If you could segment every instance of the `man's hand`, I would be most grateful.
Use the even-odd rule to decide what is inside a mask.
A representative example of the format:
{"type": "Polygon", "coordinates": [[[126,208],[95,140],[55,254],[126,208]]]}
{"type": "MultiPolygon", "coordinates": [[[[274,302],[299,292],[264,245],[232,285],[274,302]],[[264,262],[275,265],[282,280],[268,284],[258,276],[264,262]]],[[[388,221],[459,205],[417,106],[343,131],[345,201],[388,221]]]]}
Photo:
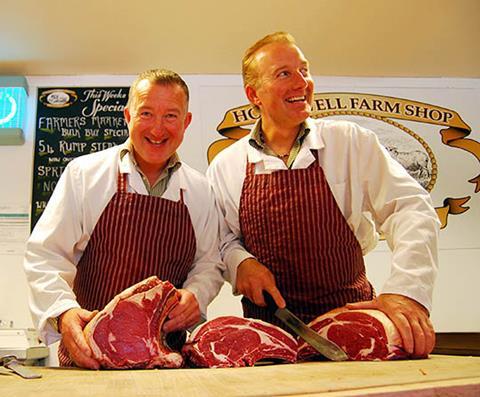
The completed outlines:
{"type": "Polygon", "coordinates": [[[198,301],[193,293],[185,289],[179,289],[180,296],[180,301],[168,315],[168,319],[163,326],[163,332],[168,333],[180,330],[185,330],[193,326],[199,322],[201,315],[198,301]]]}
{"type": "Polygon", "coordinates": [[[59,329],[61,333],[63,342],[70,355],[71,358],[77,366],[92,369],[99,369],[100,367],[99,363],[93,358],[92,352],[83,334],[83,330],[86,325],[97,313],[97,311],[92,312],[78,308],[73,308],[63,313],[59,319],[59,329]]]}
{"type": "Polygon", "coordinates": [[[375,299],[371,301],[353,303],[345,305],[349,309],[378,309],[385,313],[393,322],[401,335],[406,352],[416,357],[423,357],[428,355],[433,350],[435,343],[435,332],[429,318],[429,313],[423,306],[414,300],[404,296],[396,294],[381,294],[375,299]]]}
{"type": "Polygon", "coordinates": [[[274,276],[269,269],[253,258],[247,258],[241,262],[237,269],[236,290],[241,294],[248,298],[252,302],[259,306],[265,307],[266,303],[263,296],[263,290],[267,291],[273,298],[278,307],[283,308],[287,305],[276,285],[274,276]]]}

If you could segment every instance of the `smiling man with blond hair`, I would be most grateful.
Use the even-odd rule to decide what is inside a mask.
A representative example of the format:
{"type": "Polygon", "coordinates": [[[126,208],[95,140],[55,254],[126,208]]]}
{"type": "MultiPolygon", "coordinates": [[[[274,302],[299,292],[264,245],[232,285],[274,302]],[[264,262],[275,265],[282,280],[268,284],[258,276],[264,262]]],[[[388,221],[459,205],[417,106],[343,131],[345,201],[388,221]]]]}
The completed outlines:
{"type": "Polygon", "coordinates": [[[246,50],[242,65],[245,93],[251,104],[259,110],[261,116],[249,135],[227,148],[215,157],[207,172],[226,222],[222,235],[222,254],[227,267],[227,276],[236,293],[245,295],[242,301],[245,316],[258,318],[283,326],[265,307],[263,292],[268,292],[280,308],[286,305],[305,322],[335,308],[347,305],[351,308],[376,308],[387,314],[399,329],[406,351],[416,356],[424,356],[432,351],[436,338],[429,318],[434,280],[437,272],[437,243],[439,223],[429,195],[384,149],[373,132],[349,122],[329,120],[314,120],[310,117],[314,88],[309,63],[291,35],[278,31],[263,38],[246,50]],[[391,273],[378,297],[367,278],[363,256],[374,248],[378,239],[378,231],[383,233],[392,251],[391,273]]]}

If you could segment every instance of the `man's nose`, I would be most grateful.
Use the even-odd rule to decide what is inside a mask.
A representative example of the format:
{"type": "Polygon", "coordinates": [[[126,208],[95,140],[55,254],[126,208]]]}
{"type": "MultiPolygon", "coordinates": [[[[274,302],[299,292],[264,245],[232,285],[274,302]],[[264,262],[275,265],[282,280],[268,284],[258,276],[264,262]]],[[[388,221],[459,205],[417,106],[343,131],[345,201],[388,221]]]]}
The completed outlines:
{"type": "Polygon", "coordinates": [[[309,85],[308,84],[309,77],[304,75],[301,71],[297,71],[299,72],[296,72],[294,77],[296,78],[294,80],[295,84],[295,88],[304,88],[309,85]]]}
{"type": "Polygon", "coordinates": [[[159,133],[163,131],[164,125],[164,120],[162,116],[160,115],[155,117],[153,122],[152,129],[154,132],[158,132],[159,133]]]}

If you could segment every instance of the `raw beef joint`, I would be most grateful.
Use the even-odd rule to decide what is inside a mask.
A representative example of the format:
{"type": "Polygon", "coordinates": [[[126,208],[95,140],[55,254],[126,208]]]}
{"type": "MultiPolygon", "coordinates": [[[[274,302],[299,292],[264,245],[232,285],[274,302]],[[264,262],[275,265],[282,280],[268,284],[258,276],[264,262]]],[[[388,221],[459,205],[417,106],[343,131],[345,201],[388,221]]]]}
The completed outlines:
{"type": "MultiPolygon", "coordinates": [[[[392,321],[382,312],[378,310],[350,310],[343,308],[338,308],[318,317],[309,323],[310,327],[326,338],[335,343],[346,352],[350,360],[391,360],[408,358],[409,356],[403,349],[401,336],[392,321]]],[[[319,355],[312,347],[302,340],[299,340],[298,360],[306,360],[319,355]]]]}
{"type": "Polygon", "coordinates": [[[152,276],[132,286],[114,297],[112,301],[89,322],[84,330],[84,335],[92,350],[94,356],[103,368],[121,369],[126,368],[152,368],[156,367],[177,368],[183,366],[183,359],[180,353],[172,351],[165,343],[165,336],[161,331],[162,325],[168,314],[179,301],[179,293],[169,281],[162,282],[156,276],[152,276]]]}
{"type": "Polygon", "coordinates": [[[296,361],[297,349],[297,342],[291,335],[274,325],[259,320],[229,316],[224,316],[212,320],[196,328],[190,336],[182,351],[192,366],[201,367],[236,367],[253,366],[258,360],[269,359],[294,363],[296,361]]]}

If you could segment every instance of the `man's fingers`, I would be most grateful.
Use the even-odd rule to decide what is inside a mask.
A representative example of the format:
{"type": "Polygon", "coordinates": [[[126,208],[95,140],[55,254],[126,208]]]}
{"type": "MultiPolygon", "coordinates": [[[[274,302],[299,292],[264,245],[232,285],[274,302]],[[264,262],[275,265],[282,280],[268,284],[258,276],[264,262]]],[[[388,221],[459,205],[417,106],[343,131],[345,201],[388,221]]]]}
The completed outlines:
{"type": "Polygon", "coordinates": [[[434,329],[432,324],[429,318],[427,316],[426,320],[423,320],[423,327],[425,331],[426,339],[426,355],[430,354],[433,350],[435,346],[436,337],[434,329]]]}
{"type": "Polygon", "coordinates": [[[174,315],[173,316],[171,312],[169,316],[168,315],[168,320],[164,323],[163,330],[167,333],[182,329],[188,328],[188,318],[192,315],[187,312],[187,310],[189,309],[178,312],[174,315]]]}
{"type": "Polygon", "coordinates": [[[410,324],[412,331],[412,337],[414,341],[413,352],[414,356],[420,357],[425,356],[426,352],[426,343],[424,330],[418,320],[410,320],[410,324]]]}
{"type": "Polygon", "coordinates": [[[88,322],[96,315],[97,311],[93,312],[78,308],[73,308],[62,314],[60,318],[61,324],[61,330],[63,342],[68,351],[70,356],[77,366],[85,368],[95,369],[99,369],[100,365],[93,357],[92,351],[85,338],[83,333],[83,329],[88,322]]]}
{"type": "Polygon", "coordinates": [[[419,323],[422,329],[424,336],[424,349],[423,356],[426,356],[431,353],[434,348],[435,344],[435,333],[433,327],[429,318],[425,317],[426,318],[420,318],[419,323]]]}
{"type": "Polygon", "coordinates": [[[252,297],[253,303],[254,303],[259,306],[264,307],[266,306],[266,303],[264,299],[263,293],[263,289],[261,285],[256,285],[252,290],[252,297]]]}
{"type": "Polygon", "coordinates": [[[414,354],[414,340],[412,330],[409,322],[405,316],[401,313],[400,313],[391,318],[398,330],[402,338],[403,343],[405,351],[409,354],[414,354]]]}
{"type": "Polygon", "coordinates": [[[181,295],[179,304],[168,314],[168,320],[164,324],[162,328],[165,333],[168,333],[179,330],[184,330],[194,325],[200,321],[200,308],[197,299],[193,293],[185,289],[178,290],[181,295]]]}
{"type": "Polygon", "coordinates": [[[76,365],[83,368],[94,369],[96,370],[100,368],[100,366],[98,362],[94,359],[90,357],[82,355],[78,355],[75,357],[72,356],[72,360],[74,361],[76,365]]]}
{"type": "Polygon", "coordinates": [[[70,356],[77,366],[85,368],[95,369],[99,369],[100,366],[98,362],[92,357],[92,353],[90,348],[83,337],[83,334],[79,335],[78,334],[71,335],[65,335],[64,340],[65,346],[69,352],[70,356]]]}
{"type": "Polygon", "coordinates": [[[90,347],[86,341],[82,331],[78,332],[74,332],[73,337],[76,347],[81,350],[81,351],[85,356],[90,357],[92,356],[92,352],[90,347]]]}
{"type": "Polygon", "coordinates": [[[276,286],[277,285],[273,285],[273,286],[266,290],[272,297],[274,299],[276,306],[280,308],[284,308],[286,307],[286,303],[283,297],[280,292],[276,286]]]}

